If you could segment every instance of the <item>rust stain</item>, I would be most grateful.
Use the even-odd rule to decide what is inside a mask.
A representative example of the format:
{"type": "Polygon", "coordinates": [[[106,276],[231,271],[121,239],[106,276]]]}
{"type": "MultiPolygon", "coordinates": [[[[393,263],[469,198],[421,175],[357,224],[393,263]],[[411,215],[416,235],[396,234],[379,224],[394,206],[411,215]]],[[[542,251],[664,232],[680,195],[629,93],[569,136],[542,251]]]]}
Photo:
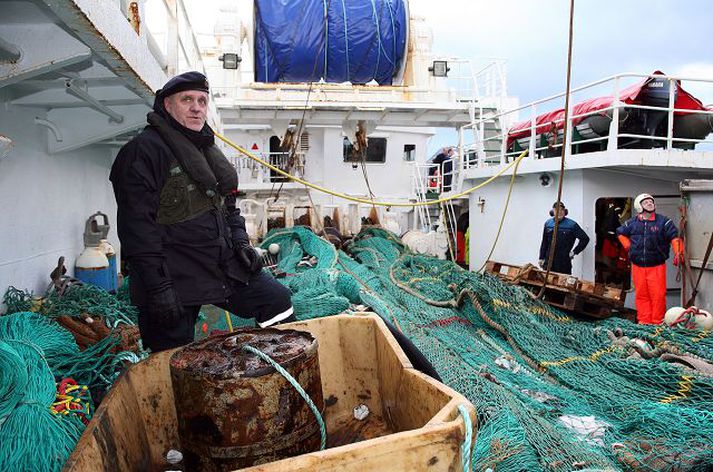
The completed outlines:
{"type": "Polygon", "coordinates": [[[179,434],[186,458],[186,465],[198,470],[231,470],[315,451],[319,446],[319,430],[314,415],[294,387],[271,366],[256,356],[242,350],[242,345],[249,344],[273,358],[297,380],[320,410],[324,410],[316,340],[308,333],[291,330],[262,329],[258,330],[242,330],[211,337],[176,351],[171,358],[170,367],[176,406],[179,434]]]}
{"type": "Polygon", "coordinates": [[[338,398],[334,395],[332,393],[325,401],[325,405],[326,407],[330,407],[334,405],[338,402],[338,398]]]}
{"type": "Polygon", "coordinates": [[[360,421],[349,415],[338,420],[328,432],[327,443],[328,447],[336,447],[385,436],[394,432],[389,426],[387,422],[379,415],[372,414],[364,420],[360,421]]]}

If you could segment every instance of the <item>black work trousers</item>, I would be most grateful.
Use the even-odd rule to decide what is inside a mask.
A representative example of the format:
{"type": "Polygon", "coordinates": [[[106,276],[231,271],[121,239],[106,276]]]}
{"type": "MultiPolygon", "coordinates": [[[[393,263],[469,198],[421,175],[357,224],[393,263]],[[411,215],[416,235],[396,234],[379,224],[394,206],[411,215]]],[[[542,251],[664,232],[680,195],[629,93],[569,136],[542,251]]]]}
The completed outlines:
{"type": "MultiPolygon", "coordinates": [[[[247,284],[236,283],[231,296],[223,302],[213,304],[242,318],[254,318],[260,327],[267,327],[283,322],[290,322],[295,320],[289,290],[272,277],[262,271],[252,276],[247,284]]],[[[150,348],[153,353],[185,345],[194,340],[195,326],[201,306],[183,306],[183,314],[178,324],[171,326],[156,322],[147,315],[145,310],[139,307],[139,327],[144,348],[150,348]]]]}

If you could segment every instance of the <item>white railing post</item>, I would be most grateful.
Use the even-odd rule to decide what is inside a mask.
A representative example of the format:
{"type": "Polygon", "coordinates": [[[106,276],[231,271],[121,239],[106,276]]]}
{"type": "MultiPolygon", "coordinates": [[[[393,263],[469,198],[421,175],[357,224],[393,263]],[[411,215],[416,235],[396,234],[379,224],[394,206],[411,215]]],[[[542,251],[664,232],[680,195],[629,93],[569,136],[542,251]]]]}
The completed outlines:
{"type": "Polygon", "coordinates": [[[508,130],[505,130],[502,126],[502,120],[500,120],[501,130],[501,136],[500,155],[500,159],[501,163],[507,162],[507,148],[508,130]]]}
{"type": "Polygon", "coordinates": [[[502,62],[500,62],[498,68],[500,73],[501,87],[501,97],[505,98],[507,95],[507,71],[502,62]]]}
{"type": "Polygon", "coordinates": [[[469,168],[469,163],[466,162],[464,150],[464,143],[463,126],[460,126],[458,132],[458,153],[461,157],[461,166],[462,170],[469,168]]]}
{"type": "Polygon", "coordinates": [[[477,149],[482,163],[481,167],[487,165],[487,153],[485,147],[485,127],[487,126],[486,122],[483,117],[483,110],[481,106],[480,113],[480,119],[478,129],[478,134],[477,149]]]}
{"type": "Polygon", "coordinates": [[[534,159],[536,155],[536,121],[537,115],[536,111],[536,107],[534,104],[530,106],[530,114],[531,116],[530,120],[531,124],[530,129],[530,133],[529,146],[530,154],[534,159]]]}
{"type": "Polygon", "coordinates": [[[607,150],[611,151],[618,149],[619,118],[620,114],[620,108],[622,104],[620,101],[620,78],[618,75],[614,80],[614,88],[612,106],[613,104],[612,117],[607,144],[607,150]]]}
{"type": "Polygon", "coordinates": [[[677,84],[674,80],[670,79],[666,79],[669,81],[669,93],[668,112],[667,135],[667,150],[671,150],[673,145],[673,136],[674,116],[675,100],[677,84]]]}
{"type": "Polygon", "coordinates": [[[477,167],[483,167],[485,158],[482,144],[479,124],[476,122],[471,123],[471,130],[473,135],[474,149],[476,156],[477,167]]]}

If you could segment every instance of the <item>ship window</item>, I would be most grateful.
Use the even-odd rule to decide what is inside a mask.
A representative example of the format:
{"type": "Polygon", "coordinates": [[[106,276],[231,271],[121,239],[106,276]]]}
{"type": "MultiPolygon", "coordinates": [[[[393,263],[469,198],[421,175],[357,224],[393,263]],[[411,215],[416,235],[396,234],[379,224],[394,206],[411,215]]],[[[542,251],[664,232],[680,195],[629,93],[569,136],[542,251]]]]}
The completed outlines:
{"type": "Polygon", "coordinates": [[[343,158],[344,162],[360,163],[362,159],[367,163],[385,163],[386,157],[386,151],[387,139],[382,137],[369,137],[366,152],[367,153],[363,154],[356,152],[350,140],[346,136],[343,139],[343,158]]]}
{"type": "Polygon", "coordinates": [[[616,235],[616,228],[629,218],[631,214],[631,203],[629,198],[598,198],[595,205],[595,230],[596,234],[595,255],[595,282],[615,286],[628,291],[631,287],[630,265],[627,252],[621,246],[616,235]]]}
{"type": "Polygon", "coordinates": [[[415,161],[416,151],[416,145],[412,144],[405,144],[404,147],[404,157],[403,157],[405,161],[410,162],[415,161]]]}

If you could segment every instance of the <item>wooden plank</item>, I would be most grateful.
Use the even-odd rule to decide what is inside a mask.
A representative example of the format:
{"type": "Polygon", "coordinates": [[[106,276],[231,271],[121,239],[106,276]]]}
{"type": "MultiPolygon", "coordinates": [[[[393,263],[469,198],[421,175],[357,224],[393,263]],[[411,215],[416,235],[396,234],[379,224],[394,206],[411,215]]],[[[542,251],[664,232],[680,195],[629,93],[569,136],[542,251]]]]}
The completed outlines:
{"type": "Polygon", "coordinates": [[[463,434],[457,422],[428,426],[420,430],[409,431],[367,441],[271,463],[243,469],[244,472],[311,472],[315,471],[328,472],[351,472],[378,471],[407,472],[417,471],[450,472],[464,469],[460,460],[460,445],[463,440],[463,434]]]}

